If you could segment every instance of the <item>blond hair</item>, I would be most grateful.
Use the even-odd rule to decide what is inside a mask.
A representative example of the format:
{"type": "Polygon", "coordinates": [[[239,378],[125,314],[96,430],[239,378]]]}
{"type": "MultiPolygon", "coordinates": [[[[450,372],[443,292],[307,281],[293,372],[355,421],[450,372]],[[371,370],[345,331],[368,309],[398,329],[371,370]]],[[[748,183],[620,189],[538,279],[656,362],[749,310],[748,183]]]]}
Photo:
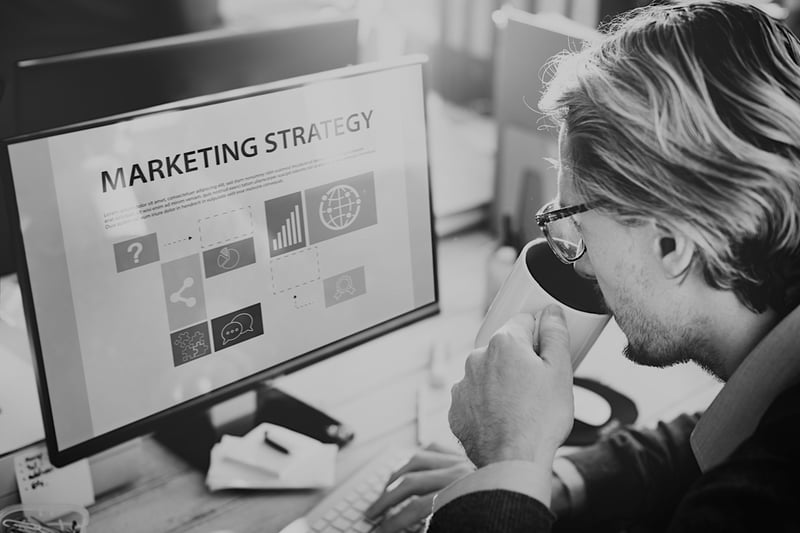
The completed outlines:
{"type": "Polygon", "coordinates": [[[784,315],[800,303],[800,42],[789,30],[757,8],[731,2],[713,1],[654,6],[633,10],[604,28],[604,35],[577,52],[565,53],[552,61],[553,72],[539,106],[542,111],[566,127],[576,191],[580,196],[624,222],[653,218],[680,227],[694,240],[706,281],[713,287],[734,291],[742,302],[759,313],[769,307],[784,315]]]}

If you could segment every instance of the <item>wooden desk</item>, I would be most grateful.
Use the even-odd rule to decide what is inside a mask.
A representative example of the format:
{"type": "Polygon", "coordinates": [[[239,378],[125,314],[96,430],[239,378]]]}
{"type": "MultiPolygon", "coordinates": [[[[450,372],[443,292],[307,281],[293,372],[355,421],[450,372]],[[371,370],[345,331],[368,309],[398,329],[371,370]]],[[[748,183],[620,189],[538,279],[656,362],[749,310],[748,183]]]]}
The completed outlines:
{"type": "MultiPolygon", "coordinates": [[[[442,314],[404,328],[282,379],[279,386],[354,426],[357,438],[339,453],[336,479],[343,480],[374,455],[394,444],[412,444],[416,437],[416,398],[418,386],[426,380],[430,346],[434,340],[443,341],[449,346],[449,368],[453,369],[452,379],[459,379],[464,357],[468,354],[482,317],[485,300],[485,265],[496,245],[487,233],[477,231],[449,237],[439,243],[439,273],[442,314]]],[[[227,491],[211,493],[205,487],[203,473],[194,470],[147,437],[143,442],[141,477],[133,484],[101,497],[90,509],[90,531],[126,533],[157,532],[275,532],[308,510],[324,496],[324,491],[227,491]]],[[[619,355],[624,339],[613,325],[603,334],[580,370],[579,375],[596,377],[635,398],[645,420],[652,420],[671,411],[704,407],[715,391],[716,384],[698,369],[688,366],[659,370],[636,367],[619,355]]],[[[446,401],[430,406],[428,414],[438,426],[446,425],[446,401]]]]}

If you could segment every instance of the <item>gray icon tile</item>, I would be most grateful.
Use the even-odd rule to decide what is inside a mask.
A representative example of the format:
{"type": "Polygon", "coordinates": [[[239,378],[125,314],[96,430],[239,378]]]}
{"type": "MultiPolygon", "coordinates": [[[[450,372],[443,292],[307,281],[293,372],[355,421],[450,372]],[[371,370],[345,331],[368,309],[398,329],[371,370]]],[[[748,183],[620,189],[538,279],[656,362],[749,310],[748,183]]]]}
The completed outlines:
{"type": "Polygon", "coordinates": [[[171,334],[171,343],[174,366],[178,366],[212,353],[209,331],[207,322],[202,322],[171,334]]]}
{"type": "Polygon", "coordinates": [[[113,246],[116,264],[116,268],[118,273],[150,264],[159,261],[159,251],[156,232],[150,234],[116,243],[113,246]]]}
{"type": "Polygon", "coordinates": [[[263,334],[263,324],[260,304],[255,304],[213,319],[212,320],[212,332],[214,340],[214,347],[215,351],[221,350],[245,341],[263,334]]]}
{"type": "Polygon", "coordinates": [[[265,207],[268,235],[268,242],[271,258],[300,249],[306,246],[305,226],[301,192],[297,192],[265,201],[265,207]]]}
{"type": "Polygon", "coordinates": [[[309,243],[313,244],[356,231],[377,224],[377,216],[375,186],[373,173],[369,172],[314,188],[305,191],[308,225],[309,243]]]}
{"type": "Polygon", "coordinates": [[[323,281],[323,290],[325,297],[325,303],[326,307],[330,307],[352,299],[366,293],[366,284],[364,267],[362,266],[325,279],[323,281]]]}
{"type": "Polygon", "coordinates": [[[210,278],[228,272],[256,263],[253,237],[208,250],[203,252],[203,260],[206,278],[210,278]]]}
{"type": "Polygon", "coordinates": [[[195,254],[162,264],[162,275],[169,326],[170,332],[207,319],[206,306],[200,258],[200,254],[195,254]]]}

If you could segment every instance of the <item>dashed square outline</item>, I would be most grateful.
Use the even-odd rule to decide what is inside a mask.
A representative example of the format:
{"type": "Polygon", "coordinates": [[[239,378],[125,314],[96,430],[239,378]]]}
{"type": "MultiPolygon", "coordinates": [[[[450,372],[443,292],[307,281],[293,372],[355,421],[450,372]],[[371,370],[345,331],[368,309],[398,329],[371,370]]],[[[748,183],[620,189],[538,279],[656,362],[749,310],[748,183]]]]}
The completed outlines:
{"type": "Polygon", "coordinates": [[[231,242],[237,241],[255,235],[252,206],[248,205],[243,207],[220,212],[198,219],[198,233],[201,249],[213,248],[214,247],[231,242]],[[250,227],[249,232],[247,232],[231,236],[219,241],[209,243],[205,243],[203,239],[202,227],[204,222],[220,216],[234,213],[243,210],[248,210],[250,227]]]}

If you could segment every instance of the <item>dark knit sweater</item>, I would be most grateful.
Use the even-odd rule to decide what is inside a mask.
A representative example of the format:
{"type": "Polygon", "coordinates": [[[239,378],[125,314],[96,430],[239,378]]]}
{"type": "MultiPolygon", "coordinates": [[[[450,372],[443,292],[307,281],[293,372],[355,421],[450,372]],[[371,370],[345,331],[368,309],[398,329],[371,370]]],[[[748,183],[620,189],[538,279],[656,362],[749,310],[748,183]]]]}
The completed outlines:
{"type": "Polygon", "coordinates": [[[625,429],[570,457],[586,481],[587,507],[581,514],[555,523],[552,513],[539,501],[517,493],[500,490],[477,492],[456,499],[438,510],[431,519],[428,531],[432,533],[475,532],[621,531],[718,532],[760,531],[800,533],[800,384],[779,395],[763,416],[754,434],[742,443],[725,462],[701,475],[689,446],[689,435],[698,417],[683,416],[649,430],[625,429]]]}

